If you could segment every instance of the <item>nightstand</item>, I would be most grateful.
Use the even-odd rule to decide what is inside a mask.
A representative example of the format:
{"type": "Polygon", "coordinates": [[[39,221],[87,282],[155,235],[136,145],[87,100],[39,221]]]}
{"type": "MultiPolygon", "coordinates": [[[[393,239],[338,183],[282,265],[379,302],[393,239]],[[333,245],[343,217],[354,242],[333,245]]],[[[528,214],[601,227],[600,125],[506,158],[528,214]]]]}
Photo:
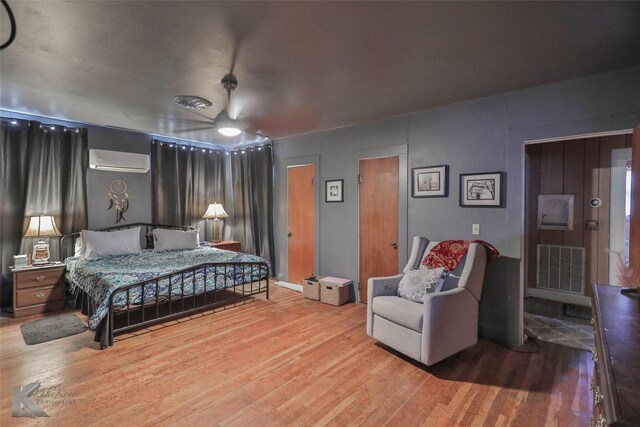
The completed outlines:
{"type": "Polygon", "coordinates": [[[241,252],[241,242],[239,241],[229,240],[225,240],[217,243],[211,243],[212,246],[216,248],[221,249],[238,252],[241,252]]]}
{"type": "Polygon", "coordinates": [[[24,268],[10,268],[13,275],[13,317],[20,317],[57,310],[64,308],[64,299],[65,283],[64,278],[65,264],[50,264],[50,265],[26,267],[24,268]]]}

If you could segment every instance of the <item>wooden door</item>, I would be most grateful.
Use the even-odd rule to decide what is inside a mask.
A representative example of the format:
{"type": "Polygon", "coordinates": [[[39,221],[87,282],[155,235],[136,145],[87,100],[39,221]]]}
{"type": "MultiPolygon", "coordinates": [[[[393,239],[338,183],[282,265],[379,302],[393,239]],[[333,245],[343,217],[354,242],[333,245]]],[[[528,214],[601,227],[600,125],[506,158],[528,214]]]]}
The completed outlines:
{"type": "Polygon", "coordinates": [[[367,302],[367,282],[370,277],[380,277],[398,274],[398,186],[399,156],[378,158],[359,160],[359,167],[360,182],[359,187],[359,267],[360,301],[367,302]]]}
{"type": "Polygon", "coordinates": [[[640,276],[640,125],[634,129],[632,139],[631,190],[630,235],[629,248],[630,252],[629,263],[629,267],[636,273],[636,277],[640,276]]]}
{"type": "Polygon", "coordinates": [[[305,278],[310,276],[314,270],[314,181],[314,165],[309,165],[288,167],[288,271],[287,279],[289,283],[299,284],[305,278]]]}

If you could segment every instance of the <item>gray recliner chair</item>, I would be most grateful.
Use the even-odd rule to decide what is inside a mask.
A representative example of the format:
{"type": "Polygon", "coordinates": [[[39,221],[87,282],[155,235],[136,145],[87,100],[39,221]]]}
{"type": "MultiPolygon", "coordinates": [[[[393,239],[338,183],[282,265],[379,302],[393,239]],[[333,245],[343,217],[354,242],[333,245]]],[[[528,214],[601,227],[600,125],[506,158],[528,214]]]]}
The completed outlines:
{"type": "Polygon", "coordinates": [[[484,276],[487,255],[485,247],[476,243],[471,244],[467,253],[462,259],[456,269],[449,274],[440,292],[426,294],[423,304],[408,300],[397,296],[398,285],[404,273],[419,267],[422,260],[428,251],[438,243],[422,237],[415,237],[410,258],[402,273],[391,277],[373,278],[368,279],[367,335],[410,357],[427,365],[432,365],[460,351],[477,343],[478,331],[478,310],[484,276]]]}

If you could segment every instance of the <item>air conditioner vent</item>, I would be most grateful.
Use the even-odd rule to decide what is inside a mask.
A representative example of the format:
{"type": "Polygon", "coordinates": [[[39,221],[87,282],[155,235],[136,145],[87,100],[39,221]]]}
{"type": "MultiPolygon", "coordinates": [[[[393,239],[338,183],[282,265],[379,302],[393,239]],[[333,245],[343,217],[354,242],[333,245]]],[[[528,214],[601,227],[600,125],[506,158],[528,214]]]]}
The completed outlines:
{"type": "Polygon", "coordinates": [[[579,294],[584,294],[585,256],[584,247],[575,247],[556,245],[538,245],[538,256],[537,281],[536,288],[579,294]]]}
{"type": "Polygon", "coordinates": [[[89,152],[89,158],[90,168],[98,170],[122,172],[139,173],[147,173],[150,168],[150,159],[149,155],[145,154],[111,151],[107,150],[91,149],[89,152]]]}

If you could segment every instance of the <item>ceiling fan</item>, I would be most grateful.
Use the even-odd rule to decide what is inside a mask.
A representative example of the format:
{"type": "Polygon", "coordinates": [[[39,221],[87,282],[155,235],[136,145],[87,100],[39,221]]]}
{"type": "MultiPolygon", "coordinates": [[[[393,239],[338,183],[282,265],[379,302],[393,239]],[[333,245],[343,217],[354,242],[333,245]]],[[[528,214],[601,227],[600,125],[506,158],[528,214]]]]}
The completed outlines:
{"type": "MultiPolygon", "coordinates": [[[[187,132],[207,129],[216,128],[218,132],[224,136],[231,137],[239,135],[244,128],[243,124],[240,120],[231,118],[225,108],[213,119],[206,116],[202,116],[213,122],[210,126],[193,129],[187,129],[176,132],[187,132]]],[[[209,108],[213,105],[211,101],[203,97],[192,95],[178,95],[173,98],[174,102],[181,107],[194,111],[209,108]]],[[[233,73],[227,73],[221,80],[221,85],[227,93],[227,108],[230,102],[231,92],[237,88],[238,83],[237,79],[233,73]]]]}

